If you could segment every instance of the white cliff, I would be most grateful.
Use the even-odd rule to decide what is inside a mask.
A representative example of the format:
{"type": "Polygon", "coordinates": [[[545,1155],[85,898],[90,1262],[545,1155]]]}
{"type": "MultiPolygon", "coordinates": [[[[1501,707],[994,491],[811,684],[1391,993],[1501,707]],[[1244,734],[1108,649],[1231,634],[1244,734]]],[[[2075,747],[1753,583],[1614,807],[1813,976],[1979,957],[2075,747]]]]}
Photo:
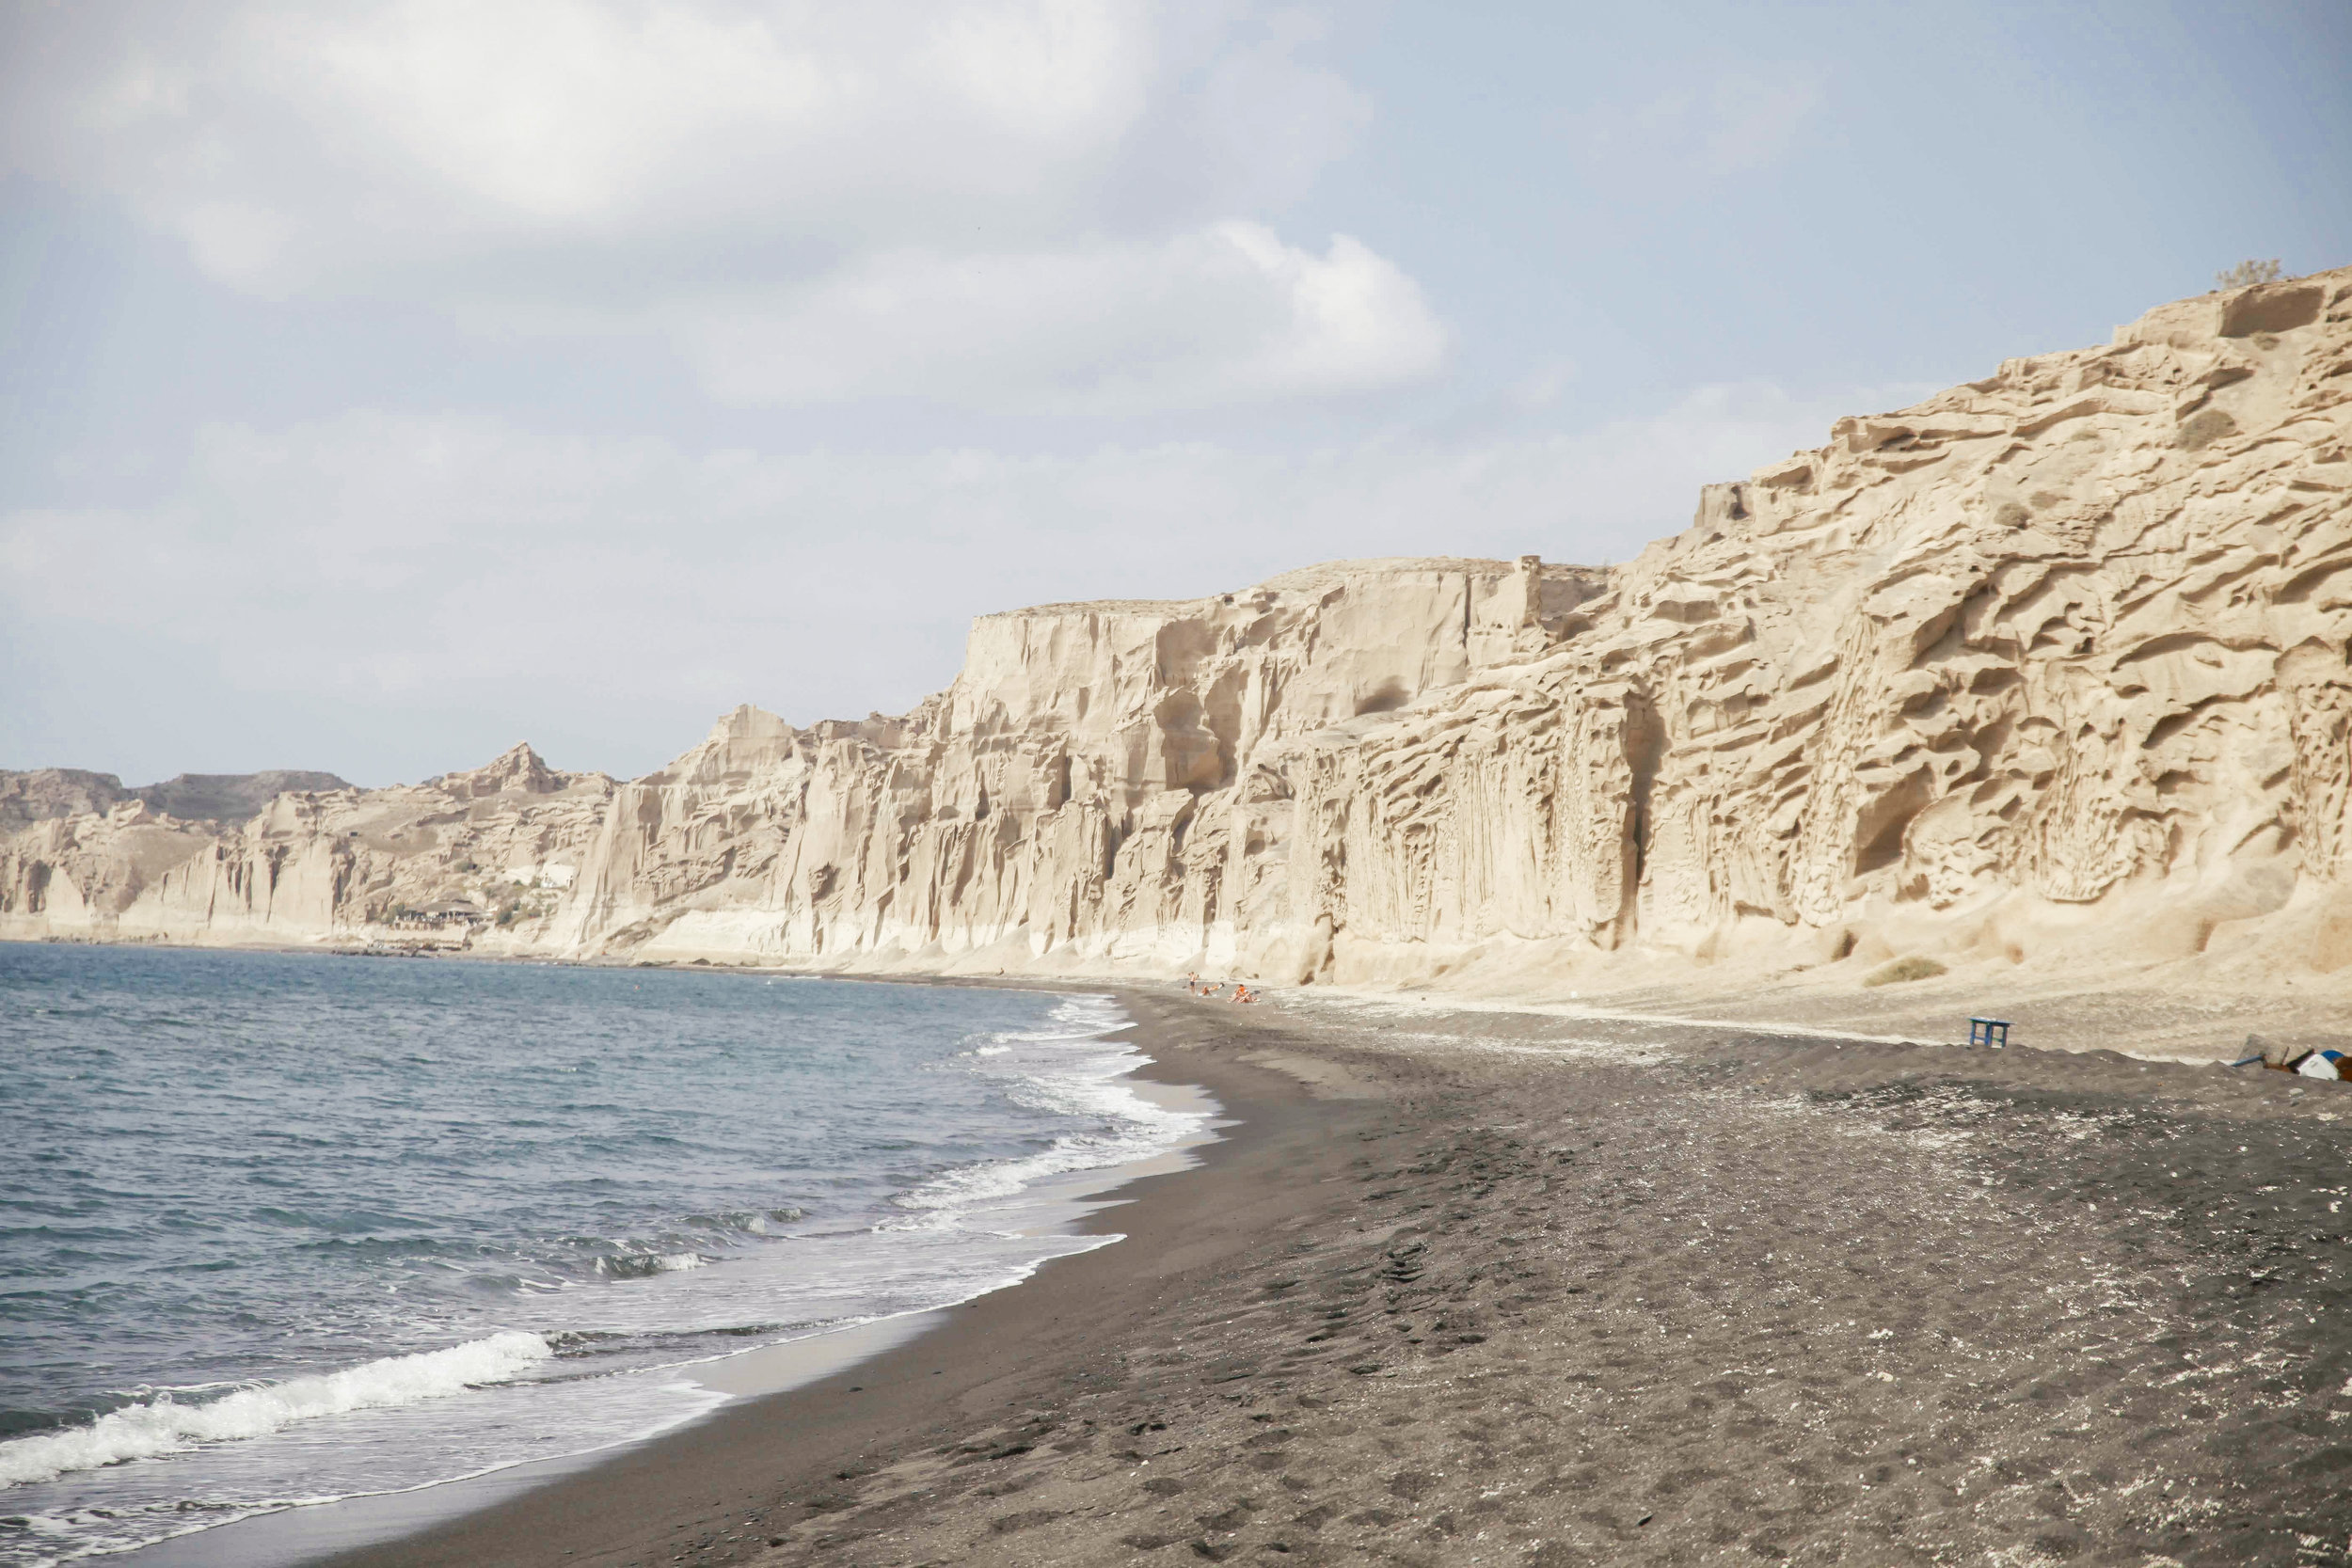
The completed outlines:
{"type": "Polygon", "coordinates": [[[740,708],[670,768],[623,786],[558,929],[567,950],[836,961],[872,954],[945,957],[986,949],[1012,965],[1048,957],[1228,963],[1286,927],[1290,787],[1280,761],[1300,737],[1404,705],[1546,645],[1606,576],[1530,560],[1516,563],[1442,560],[1353,562],[1289,574],[1255,588],[1200,601],[1051,606],[981,618],[956,683],[906,717],[794,729],[757,710],[740,708]]]}
{"type": "Polygon", "coordinates": [[[236,833],[210,834],[129,808],[34,824],[0,844],[0,934],[147,934],[202,941],[321,938],[379,930],[392,903],[487,896],[457,863],[561,865],[570,879],[476,942],[567,956],[762,961],[814,967],[1216,970],[1292,982],[1416,983],[1477,970],[1521,984],[1617,965],[1821,965],[1906,952],[1963,964],[2202,962],[2352,979],[2352,269],[2164,306],[2098,348],[2023,359],[1905,411],[1839,421],[1828,444],[1704,493],[1694,526],[1613,570],[1446,559],[1325,565],[1203,601],[1048,606],[981,618],[955,684],[904,717],[799,728],[742,707],[665,770],[624,784],[502,763],[492,783],[281,798],[236,833]]]}
{"type": "Polygon", "coordinates": [[[406,932],[443,941],[475,934],[488,951],[531,948],[579,867],[580,847],[599,826],[613,783],[602,775],[555,773],[522,745],[485,768],[389,789],[290,790],[278,794],[247,821],[231,825],[173,817],[137,797],[94,811],[40,820],[0,842],[0,937],[222,943],[296,943],[406,932]]]}
{"type": "Polygon", "coordinates": [[[1294,918],[1327,931],[1304,968],[1341,976],[1391,970],[1401,945],[1440,950],[1501,937],[1666,947],[1698,959],[1816,939],[1829,957],[1866,936],[1894,948],[2019,958],[2053,945],[2089,958],[2182,958],[2266,918],[2264,958],[2328,974],[2352,962],[2347,645],[2352,630],[2352,271],[2162,308],[2098,349],[2009,362],[1994,376],[1892,415],[1839,421],[1831,445],[1706,492],[1695,526],[1617,572],[1581,628],[1538,660],[1489,673],[1367,731],[1320,739],[1298,767],[1294,918]]]}

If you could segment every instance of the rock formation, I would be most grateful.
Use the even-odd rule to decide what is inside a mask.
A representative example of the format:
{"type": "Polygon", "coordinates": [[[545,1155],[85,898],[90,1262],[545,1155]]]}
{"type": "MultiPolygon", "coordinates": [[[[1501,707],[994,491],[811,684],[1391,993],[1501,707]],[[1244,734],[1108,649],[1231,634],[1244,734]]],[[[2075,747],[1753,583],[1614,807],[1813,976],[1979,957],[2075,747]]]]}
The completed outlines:
{"type": "Polygon", "coordinates": [[[44,768],[21,772],[0,771],[0,834],[11,834],[33,823],[61,817],[103,812],[132,797],[115,775],[66,768],[44,768]]]}
{"type": "MultiPolygon", "coordinates": [[[[338,785],[275,792],[249,818],[227,827],[158,809],[151,796],[202,809],[249,777],[192,776],[133,793],[96,774],[113,791],[90,790],[95,808],[34,822],[0,842],[0,936],[284,943],[410,931],[469,936],[479,925],[494,948],[529,946],[579,868],[578,848],[593,836],[613,787],[604,775],[555,773],[524,745],[484,768],[389,789],[358,790],[327,774],[285,775],[338,785]]],[[[58,793],[45,773],[0,778],[0,791],[19,780],[44,780],[29,788],[47,800],[58,793]]]]}
{"type": "Polygon", "coordinates": [[[1705,492],[1693,528],[1645,551],[1584,609],[1584,625],[1540,658],[1477,677],[1415,712],[1319,745],[1293,775],[1299,796],[1294,916],[1332,933],[1305,961],[1316,973],[1378,970],[1380,950],[1416,942],[1445,947],[1500,936],[1664,944],[1701,958],[1795,933],[1822,932],[1834,952],[1859,928],[1913,930],[1912,945],[2012,954],[2043,940],[2145,956],[2195,954],[2233,925],[2304,904],[2308,963],[2325,972],[2344,965],[2352,693],[2352,270],[2160,308],[2098,349],[2008,362],[1993,376],[1891,415],[1838,421],[1830,445],[1705,492]]]}
{"type": "Polygon", "coordinates": [[[155,810],[189,821],[241,822],[254,816],[280,794],[293,791],[326,791],[351,788],[346,781],[326,772],[273,770],[243,775],[183,774],[156,784],[125,788],[117,776],[76,769],[45,768],[22,772],[0,771],[0,834],[11,833],[33,822],[106,811],[127,800],[141,800],[155,810]]]}
{"type": "Polygon", "coordinates": [[[2259,947],[2265,963],[2352,979],[2352,268],[2160,307],[2098,348],[2022,359],[1904,411],[1838,421],[1828,445],[1703,492],[1694,525],[1616,569],[1439,559],[1320,566],[1203,601],[1056,605],[981,618],[956,682],[906,716],[799,728],[742,707],[665,770],[627,784],[552,772],[523,748],[484,770],[403,790],[285,794],[235,832],[208,833],[136,802],[32,824],[0,846],[0,935],[151,933],[208,941],[347,937],[381,928],[393,908],[465,903],[479,942],[548,954],[758,960],[806,966],[1199,967],[1287,981],[1422,982],[1467,964],[1527,974],[1635,961],[1817,963],[1909,951],[1966,961],[2212,959],[2259,947]],[[531,871],[530,914],[490,918],[515,868],[531,871]]]}
{"type": "Polygon", "coordinates": [[[739,709],[668,769],[622,787],[559,930],[567,949],[834,960],[876,952],[945,957],[1001,946],[1016,965],[1062,951],[1095,958],[1233,961],[1249,927],[1269,935],[1288,926],[1283,858],[1292,804],[1283,761],[1299,739],[1457,685],[1478,671],[1545,646],[1605,576],[1530,560],[1514,564],[1449,560],[1354,562],[1290,574],[1250,590],[1195,602],[1053,605],[980,619],[957,682],[906,717],[794,729],[753,708],[739,709]]]}

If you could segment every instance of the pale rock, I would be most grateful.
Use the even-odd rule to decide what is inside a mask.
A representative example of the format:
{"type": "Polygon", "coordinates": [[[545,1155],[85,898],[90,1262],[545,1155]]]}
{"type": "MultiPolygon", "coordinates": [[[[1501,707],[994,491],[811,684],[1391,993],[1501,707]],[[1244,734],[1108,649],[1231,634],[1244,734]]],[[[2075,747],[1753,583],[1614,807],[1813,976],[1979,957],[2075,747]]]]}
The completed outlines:
{"type": "MultiPolygon", "coordinates": [[[[459,932],[492,949],[527,947],[552,912],[552,896],[532,897],[497,868],[524,861],[538,870],[533,881],[552,885],[562,871],[577,872],[581,848],[598,829],[614,784],[602,775],[556,773],[522,746],[483,769],[392,789],[291,789],[272,795],[247,820],[229,826],[176,818],[134,797],[106,810],[44,820],[0,842],[0,936],[277,944],[389,933],[393,911],[469,902],[488,915],[514,905],[506,926],[459,932]]],[[[203,800],[221,797],[222,782],[199,777],[203,800]]]]}
{"type": "Polygon", "coordinates": [[[187,941],[327,939],[373,932],[389,903],[482,896],[461,863],[532,869],[533,911],[475,940],[559,956],[752,960],[813,968],[1211,971],[1296,982],[1416,985],[1473,969],[1524,991],[1596,967],[1718,965],[1777,974],[1935,953],[1958,964],[2188,965],[2344,987],[2352,972],[2352,269],[2162,306],[2099,348],[2006,361],[1995,374],[1897,412],[1838,420],[1828,444],[1703,491],[1692,527],[1611,570],[1453,559],[1327,564],[1205,600],[1054,605],[980,618],[956,682],[905,716],[797,727],[745,706],[662,771],[626,784],[549,770],[527,751],[411,789],[284,796],[233,833],[98,809],[25,826],[0,845],[0,934],[163,935],[187,941]]]}

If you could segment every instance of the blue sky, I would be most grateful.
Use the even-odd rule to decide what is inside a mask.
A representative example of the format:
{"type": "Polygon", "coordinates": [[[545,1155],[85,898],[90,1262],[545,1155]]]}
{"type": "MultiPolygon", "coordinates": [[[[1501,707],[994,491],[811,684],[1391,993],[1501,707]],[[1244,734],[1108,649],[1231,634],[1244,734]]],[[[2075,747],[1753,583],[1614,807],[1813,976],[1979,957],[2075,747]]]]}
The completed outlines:
{"type": "Polygon", "coordinates": [[[376,784],[471,765],[527,736],[561,766],[649,770],[742,700],[799,720],[901,709],[951,678],[971,616],[1028,602],[1212,593],[1320,559],[1399,553],[1619,560],[1688,520],[1696,488],[1820,440],[1836,415],[1892,406],[2023,354],[2077,346],[2247,256],[2302,272],[2352,261],[2352,15],[2343,4],[1279,8],[1023,0],[831,7],[730,0],[540,0],[19,4],[0,18],[0,767],[83,766],[126,776],[316,766],[376,784]]]}

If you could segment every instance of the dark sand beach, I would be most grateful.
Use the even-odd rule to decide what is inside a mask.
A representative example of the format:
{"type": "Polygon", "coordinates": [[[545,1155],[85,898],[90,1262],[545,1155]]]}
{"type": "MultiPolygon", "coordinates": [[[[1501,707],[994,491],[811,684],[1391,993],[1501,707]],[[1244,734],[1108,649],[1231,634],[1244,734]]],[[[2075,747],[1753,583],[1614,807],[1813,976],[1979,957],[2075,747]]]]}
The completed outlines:
{"type": "Polygon", "coordinates": [[[1207,1085],[1239,1122],[1195,1170],[1140,1180],[1092,1222],[1129,1236],[946,1315],[938,1330],[817,1385],[757,1401],[434,1531],[337,1559],[342,1564],[1089,1564],[1117,1562],[2289,1564],[2352,1562],[2352,1338],[2344,1292],[2352,1086],[2092,1054],[1828,1042],[1715,1026],[1304,1004],[1242,1008],[1154,990],[1126,997],[1158,1077],[1207,1085]]]}

